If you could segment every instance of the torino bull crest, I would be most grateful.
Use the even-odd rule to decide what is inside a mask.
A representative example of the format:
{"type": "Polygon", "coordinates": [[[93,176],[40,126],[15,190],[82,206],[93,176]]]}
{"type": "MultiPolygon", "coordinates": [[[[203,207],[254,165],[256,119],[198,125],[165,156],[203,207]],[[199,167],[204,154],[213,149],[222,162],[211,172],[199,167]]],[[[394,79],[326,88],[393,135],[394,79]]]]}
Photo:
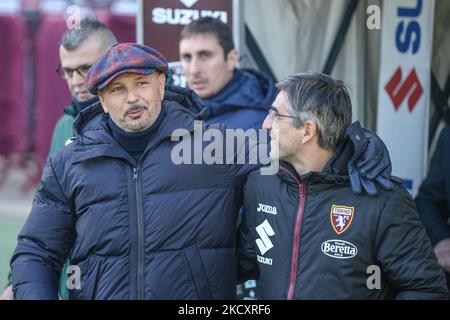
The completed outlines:
{"type": "Polygon", "coordinates": [[[350,207],[337,205],[333,205],[330,211],[330,217],[332,226],[335,232],[339,235],[340,235],[348,229],[352,222],[354,214],[354,207],[350,207]]]}

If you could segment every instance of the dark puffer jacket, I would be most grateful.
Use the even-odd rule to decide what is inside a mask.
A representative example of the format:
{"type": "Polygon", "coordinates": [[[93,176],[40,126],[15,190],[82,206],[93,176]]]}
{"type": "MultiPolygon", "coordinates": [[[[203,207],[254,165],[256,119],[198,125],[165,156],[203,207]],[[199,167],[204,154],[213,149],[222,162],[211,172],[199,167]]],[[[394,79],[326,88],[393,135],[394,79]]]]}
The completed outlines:
{"type": "Polygon", "coordinates": [[[268,299],[447,299],[447,292],[444,275],[433,253],[430,242],[421,223],[410,195],[400,184],[395,183],[392,191],[381,190],[378,196],[356,195],[351,192],[350,184],[344,172],[349,158],[341,152],[321,171],[299,176],[293,167],[286,163],[280,164],[279,174],[272,176],[250,175],[245,186],[244,215],[239,234],[239,269],[242,279],[259,276],[261,298],[268,299]]]}
{"type": "Polygon", "coordinates": [[[236,272],[235,243],[236,216],[242,203],[241,194],[244,179],[250,170],[256,169],[256,165],[175,165],[171,160],[172,148],[179,142],[171,140],[172,131],[180,128],[192,133],[194,122],[193,114],[179,104],[192,110],[190,103],[195,103],[188,96],[167,92],[162,108],[164,118],[154,133],[142,157],[138,163],[112,139],[107,123],[108,117],[98,104],[81,112],[75,122],[76,140],[49,160],[30,215],[18,238],[18,245],[12,258],[13,286],[16,299],[57,299],[57,284],[60,270],[69,253],[71,264],[78,266],[81,273],[81,289],[70,290],[70,299],[231,299],[235,297],[236,272]]]}

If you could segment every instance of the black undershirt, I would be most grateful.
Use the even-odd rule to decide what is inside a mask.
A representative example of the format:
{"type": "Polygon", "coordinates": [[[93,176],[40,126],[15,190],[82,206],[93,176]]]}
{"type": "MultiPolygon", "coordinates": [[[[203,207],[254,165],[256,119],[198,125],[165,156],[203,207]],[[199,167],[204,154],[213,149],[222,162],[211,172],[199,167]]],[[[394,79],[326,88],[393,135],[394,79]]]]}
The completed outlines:
{"type": "Polygon", "coordinates": [[[110,116],[109,119],[109,124],[113,138],[137,161],[139,161],[139,159],[144,152],[151,138],[153,133],[157,130],[161,123],[164,116],[163,108],[161,108],[161,111],[156,120],[150,127],[142,131],[138,132],[127,132],[122,129],[113,122],[110,116]]]}

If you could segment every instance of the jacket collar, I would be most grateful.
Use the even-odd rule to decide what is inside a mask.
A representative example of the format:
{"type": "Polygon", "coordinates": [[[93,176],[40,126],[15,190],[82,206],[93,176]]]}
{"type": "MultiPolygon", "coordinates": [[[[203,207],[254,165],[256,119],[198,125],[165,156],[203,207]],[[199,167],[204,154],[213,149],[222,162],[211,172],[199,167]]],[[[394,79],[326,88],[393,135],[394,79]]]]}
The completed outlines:
{"type": "Polygon", "coordinates": [[[81,102],[79,101],[74,97],[72,97],[72,105],[77,113],[78,113],[88,107],[98,102],[99,102],[99,98],[96,96],[93,97],[86,101],[81,102]]]}
{"type": "Polygon", "coordinates": [[[249,69],[236,69],[231,79],[215,96],[204,99],[206,105],[211,108],[214,115],[222,114],[236,108],[245,108],[266,110],[274,101],[276,93],[275,86],[273,80],[267,76],[257,71],[249,69]]]}
{"type": "Polygon", "coordinates": [[[64,114],[71,116],[74,118],[77,116],[78,112],[73,104],[70,104],[70,105],[64,108],[64,114]]]}
{"type": "Polygon", "coordinates": [[[300,176],[291,164],[280,160],[280,168],[277,174],[279,178],[290,185],[296,186],[301,182],[308,184],[309,187],[315,191],[321,190],[335,184],[342,184],[349,181],[347,170],[347,166],[353,154],[353,148],[351,144],[347,139],[343,143],[339,144],[335,153],[320,172],[309,172],[300,176]]]}
{"type": "Polygon", "coordinates": [[[201,100],[194,92],[195,97],[202,103],[189,105],[191,111],[197,114],[199,119],[207,120],[230,111],[234,111],[238,108],[259,109],[266,111],[275,99],[276,91],[274,81],[269,77],[257,71],[249,69],[236,69],[232,78],[216,96],[201,100]],[[197,108],[201,105],[201,109],[197,108]]]}

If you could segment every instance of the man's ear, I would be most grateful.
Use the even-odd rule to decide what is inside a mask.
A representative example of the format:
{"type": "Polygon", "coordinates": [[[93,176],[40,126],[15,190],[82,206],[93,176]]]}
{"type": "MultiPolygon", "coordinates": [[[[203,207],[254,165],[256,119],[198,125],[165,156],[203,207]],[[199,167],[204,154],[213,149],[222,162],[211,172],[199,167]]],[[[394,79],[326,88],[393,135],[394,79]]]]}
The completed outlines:
{"type": "Polygon", "coordinates": [[[318,138],[318,136],[317,125],[312,121],[311,120],[307,120],[304,124],[302,129],[303,131],[302,144],[304,144],[310,141],[315,141],[313,140],[318,138]]]}
{"type": "Polygon", "coordinates": [[[159,82],[159,86],[161,101],[164,100],[165,86],[166,77],[165,74],[161,73],[158,77],[159,82]]]}
{"type": "Polygon", "coordinates": [[[97,90],[97,94],[103,109],[105,113],[108,113],[108,108],[106,106],[105,101],[104,94],[103,90],[97,90]]]}
{"type": "Polygon", "coordinates": [[[233,49],[229,51],[226,58],[227,65],[227,69],[230,71],[235,71],[233,70],[237,67],[237,63],[239,58],[239,54],[237,50],[235,49],[233,49]]]}

